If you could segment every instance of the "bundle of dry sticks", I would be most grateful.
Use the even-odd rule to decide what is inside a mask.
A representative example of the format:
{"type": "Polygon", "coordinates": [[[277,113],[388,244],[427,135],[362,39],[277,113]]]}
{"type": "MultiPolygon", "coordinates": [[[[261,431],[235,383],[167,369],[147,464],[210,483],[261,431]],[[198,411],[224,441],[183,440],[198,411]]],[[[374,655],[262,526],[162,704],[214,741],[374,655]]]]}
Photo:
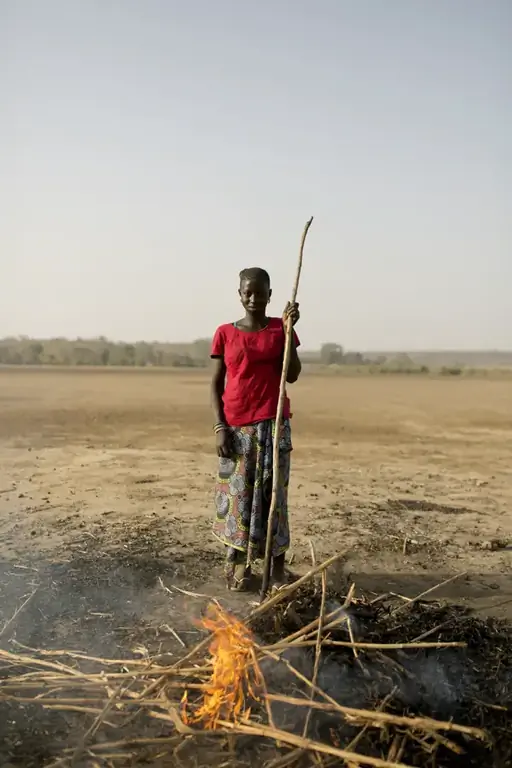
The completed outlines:
{"type": "MultiPolygon", "coordinates": [[[[356,604],[353,586],[348,589],[344,602],[334,607],[330,604],[326,569],[343,555],[338,555],[310,570],[308,574],[255,607],[242,621],[229,614],[217,603],[211,604],[203,619],[206,637],[171,667],[154,658],[104,659],[66,651],[1,651],[0,701],[77,713],[86,721],[81,738],[50,763],[54,768],[78,765],[104,766],[135,765],[141,756],[162,765],[186,764],[191,748],[199,765],[202,744],[206,744],[205,764],[215,765],[214,754],[218,754],[219,765],[244,765],[243,748],[261,749],[257,762],[282,768],[313,759],[318,765],[374,766],[378,768],[408,768],[404,758],[411,740],[425,755],[425,761],[413,765],[435,765],[434,755],[439,748],[458,756],[474,739],[483,747],[489,738],[482,728],[390,711],[392,692],[371,709],[344,706],[320,685],[323,655],[342,648],[364,677],[366,660],[378,658],[386,660],[391,674],[397,663],[388,655],[391,650],[461,648],[464,642],[439,643],[426,641],[427,631],[413,643],[372,643],[355,640],[351,622],[351,606],[356,604]],[[287,635],[271,642],[256,642],[255,635],[263,620],[274,622],[285,614],[304,589],[316,590],[318,616],[287,635]],[[380,755],[360,752],[369,731],[381,735],[380,755]],[[287,671],[286,694],[276,690],[274,676],[278,665],[287,671]],[[310,676],[295,663],[292,651],[309,654],[310,676]],[[283,725],[283,712],[294,722],[291,729],[283,725]],[[156,735],[146,729],[153,723],[160,729],[156,735]],[[83,666],[97,665],[98,671],[83,671],[83,666]],[[338,639],[340,626],[344,628],[346,640],[338,639]],[[119,729],[114,739],[112,729],[119,729]]],[[[413,610],[418,600],[404,600],[392,611],[413,610]]]]}

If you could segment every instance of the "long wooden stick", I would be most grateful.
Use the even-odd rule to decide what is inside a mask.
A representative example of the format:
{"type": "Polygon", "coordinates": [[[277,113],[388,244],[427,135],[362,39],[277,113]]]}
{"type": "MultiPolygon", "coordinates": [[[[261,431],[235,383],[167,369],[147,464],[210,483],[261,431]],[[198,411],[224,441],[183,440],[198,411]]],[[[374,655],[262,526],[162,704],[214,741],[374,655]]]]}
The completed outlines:
{"type": "Polygon", "coordinates": [[[430,731],[444,730],[458,732],[485,741],[488,737],[485,731],[480,728],[458,724],[451,721],[442,721],[427,717],[414,717],[396,715],[384,711],[360,709],[344,706],[337,703],[332,704],[279,694],[267,694],[267,700],[298,706],[308,707],[322,711],[332,711],[341,713],[354,720],[361,721],[368,720],[373,723],[383,723],[394,724],[400,727],[408,727],[412,729],[430,731]]]}
{"type": "Polygon", "coordinates": [[[391,617],[398,613],[405,608],[410,608],[417,602],[433,592],[466,575],[468,572],[461,572],[437,584],[397,607],[391,613],[391,617]]]}
{"type": "MultiPolygon", "coordinates": [[[[291,353],[292,331],[292,323],[288,318],[285,330],[285,344],[277,410],[275,422],[275,430],[273,446],[273,460],[272,493],[268,518],[266,542],[263,577],[260,599],[264,600],[268,591],[270,576],[272,554],[273,528],[276,510],[279,481],[279,445],[280,429],[283,416],[284,403],[286,392],[286,382],[291,353]]],[[[306,223],[301,239],[298,264],[290,302],[295,303],[301,274],[305,241],[313,220],[312,216],[306,223]]]]}

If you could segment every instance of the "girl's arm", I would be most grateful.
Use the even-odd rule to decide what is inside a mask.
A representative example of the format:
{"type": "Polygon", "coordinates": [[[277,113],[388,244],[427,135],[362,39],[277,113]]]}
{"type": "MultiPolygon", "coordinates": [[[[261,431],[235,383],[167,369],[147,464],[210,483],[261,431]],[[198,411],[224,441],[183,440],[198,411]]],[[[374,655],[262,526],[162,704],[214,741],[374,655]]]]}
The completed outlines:
{"type": "MultiPolygon", "coordinates": [[[[292,327],[291,333],[292,335],[289,366],[286,379],[287,383],[295,383],[299,378],[302,368],[297,349],[297,337],[292,327]]],[[[292,326],[296,324],[300,317],[299,307],[298,303],[293,303],[288,302],[283,313],[283,326],[286,333],[286,325],[289,317],[292,321],[292,326]]]]}
{"type": "Polygon", "coordinates": [[[226,424],[223,405],[223,397],[225,385],[226,369],[224,361],[222,357],[213,358],[213,372],[211,386],[211,402],[214,418],[214,424],[216,441],[217,455],[222,458],[229,458],[232,454],[232,442],[230,434],[226,424]],[[219,425],[225,425],[224,427],[219,425]]]}
{"type": "Polygon", "coordinates": [[[211,385],[211,403],[214,419],[214,424],[225,423],[225,419],[223,405],[223,397],[225,385],[226,369],[223,357],[213,358],[213,371],[211,385]]]}
{"type": "Polygon", "coordinates": [[[295,340],[295,335],[292,331],[291,351],[290,360],[287,375],[287,383],[295,383],[298,379],[300,375],[302,368],[301,362],[298,353],[295,340]]]}

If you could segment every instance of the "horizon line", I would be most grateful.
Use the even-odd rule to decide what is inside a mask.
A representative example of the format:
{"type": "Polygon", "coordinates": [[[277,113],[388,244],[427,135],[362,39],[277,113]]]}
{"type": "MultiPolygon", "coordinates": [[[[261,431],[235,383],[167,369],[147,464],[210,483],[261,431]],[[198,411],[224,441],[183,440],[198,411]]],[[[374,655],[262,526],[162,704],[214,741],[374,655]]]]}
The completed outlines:
{"type": "MultiPolygon", "coordinates": [[[[512,348],[490,347],[457,347],[435,348],[428,347],[418,348],[384,348],[380,349],[371,347],[365,348],[354,348],[338,342],[326,341],[315,348],[303,347],[303,353],[319,351],[323,344],[339,344],[345,352],[356,352],[370,354],[402,354],[406,353],[419,354],[453,353],[476,354],[489,353],[512,354],[512,348]]],[[[59,341],[70,342],[98,342],[102,341],[113,344],[160,344],[185,346],[200,342],[211,341],[210,337],[199,337],[195,339],[186,341],[175,341],[156,339],[145,339],[141,338],[134,341],[130,341],[123,339],[114,339],[103,335],[91,336],[79,336],[73,337],[63,336],[41,337],[24,334],[0,336],[0,344],[11,340],[19,342],[24,341],[51,342],[59,341]]]]}

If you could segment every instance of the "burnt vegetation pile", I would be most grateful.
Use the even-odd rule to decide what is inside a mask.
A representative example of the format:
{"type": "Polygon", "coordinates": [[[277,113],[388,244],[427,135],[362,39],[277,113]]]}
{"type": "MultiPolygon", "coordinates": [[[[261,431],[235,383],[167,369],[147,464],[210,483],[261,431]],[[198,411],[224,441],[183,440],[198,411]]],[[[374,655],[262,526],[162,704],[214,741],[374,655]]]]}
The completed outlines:
{"type": "MultiPolygon", "coordinates": [[[[353,601],[346,610],[349,621],[324,633],[317,686],[343,706],[385,711],[398,716],[430,718],[483,729],[489,737],[488,742],[459,733],[441,731],[432,739],[393,725],[362,729],[360,725],[340,724],[339,717],[317,711],[311,720],[310,735],[322,741],[346,745],[359,735],[357,750],[363,754],[382,758],[388,755],[402,764],[434,768],[504,767],[512,765],[512,627],[509,622],[491,618],[480,618],[463,606],[438,602],[415,602],[409,606],[403,599],[381,597],[374,600],[353,601]],[[351,639],[353,644],[398,645],[419,644],[408,648],[353,648],[348,644],[351,639]],[[461,643],[467,647],[418,647],[423,641],[434,644],[461,643]]],[[[307,585],[290,603],[279,605],[272,614],[265,614],[252,625],[260,643],[276,643],[318,618],[321,599],[320,590],[307,585]]],[[[301,646],[300,640],[281,656],[310,679],[314,665],[315,649],[312,644],[301,646]]],[[[270,692],[289,692],[291,687],[295,689],[294,696],[310,695],[306,687],[288,675],[268,672],[265,679],[270,692]]],[[[300,730],[302,725],[290,707],[274,714],[284,728],[300,730]]],[[[333,588],[326,593],[325,612],[341,610],[345,597],[333,588]]]]}
{"type": "Polygon", "coordinates": [[[64,768],[83,766],[243,766],[257,764],[271,768],[297,768],[311,765],[317,754],[322,766],[379,766],[383,768],[503,768],[512,765],[512,626],[504,621],[482,618],[461,606],[389,595],[357,597],[353,587],[340,589],[312,582],[317,567],[296,583],[261,604],[240,621],[216,604],[230,632],[241,628],[251,641],[247,652],[265,683],[255,700],[246,695],[246,708],[233,719],[222,713],[216,731],[194,718],[213,679],[216,662],[209,633],[191,638],[178,656],[165,654],[165,647],[120,653],[114,658],[94,658],[74,651],[25,649],[12,640],[0,647],[0,764],[33,767],[54,765],[64,768]]]}

